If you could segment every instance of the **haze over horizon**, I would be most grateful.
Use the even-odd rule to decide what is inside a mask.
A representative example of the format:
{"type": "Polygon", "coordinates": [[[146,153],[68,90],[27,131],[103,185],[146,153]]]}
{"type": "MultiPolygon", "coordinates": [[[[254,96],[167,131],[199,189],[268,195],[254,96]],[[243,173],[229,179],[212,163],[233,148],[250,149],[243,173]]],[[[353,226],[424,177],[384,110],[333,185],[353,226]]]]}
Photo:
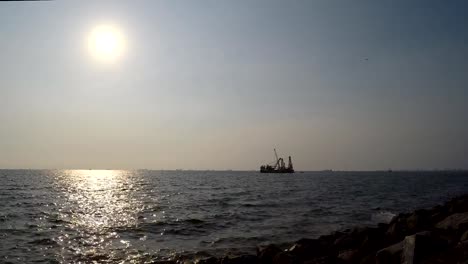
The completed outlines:
{"type": "Polygon", "coordinates": [[[468,168],[468,44],[468,3],[464,1],[386,1],[293,1],[207,1],[202,3],[189,1],[46,1],[0,3],[0,168],[218,169],[251,170],[274,160],[273,147],[284,157],[291,155],[297,170],[359,170],[468,168]]]}

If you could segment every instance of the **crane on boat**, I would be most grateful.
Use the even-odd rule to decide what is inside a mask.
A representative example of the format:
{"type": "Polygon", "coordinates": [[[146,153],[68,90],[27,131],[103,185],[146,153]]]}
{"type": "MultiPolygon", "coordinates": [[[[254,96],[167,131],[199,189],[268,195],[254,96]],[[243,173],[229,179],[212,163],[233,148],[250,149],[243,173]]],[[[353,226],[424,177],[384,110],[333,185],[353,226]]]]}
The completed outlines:
{"type": "Polygon", "coordinates": [[[286,166],[286,165],[283,158],[279,158],[276,149],[274,149],[275,158],[276,158],[275,162],[272,164],[262,165],[260,168],[260,172],[263,173],[294,173],[294,171],[291,156],[289,156],[288,161],[288,166],[286,166]]]}

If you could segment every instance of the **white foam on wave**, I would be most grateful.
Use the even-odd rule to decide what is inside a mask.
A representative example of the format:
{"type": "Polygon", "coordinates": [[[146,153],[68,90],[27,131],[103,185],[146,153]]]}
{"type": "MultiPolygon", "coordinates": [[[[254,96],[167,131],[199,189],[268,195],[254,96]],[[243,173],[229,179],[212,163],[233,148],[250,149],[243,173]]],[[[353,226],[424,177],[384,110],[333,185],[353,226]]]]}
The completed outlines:
{"type": "Polygon", "coordinates": [[[380,212],[373,213],[371,216],[371,220],[376,223],[389,223],[396,214],[388,211],[378,211],[380,212]]]}

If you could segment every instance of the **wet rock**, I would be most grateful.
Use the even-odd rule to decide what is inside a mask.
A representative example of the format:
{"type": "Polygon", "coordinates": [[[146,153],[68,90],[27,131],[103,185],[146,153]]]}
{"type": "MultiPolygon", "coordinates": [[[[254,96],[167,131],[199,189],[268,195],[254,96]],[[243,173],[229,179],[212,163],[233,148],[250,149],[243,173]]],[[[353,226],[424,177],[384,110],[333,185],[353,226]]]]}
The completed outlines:
{"type": "MultiPolygon", "coordinates": [[[[350,229],[344,231],[343,232],[339,231],[337,231],[332,233],[332,234],[320,236],[318,239],[323,244],[332,245],[336,239],[347,233],[348,233],[352,230],[350,229]]],[[[304,240],[303,238],[302,240],[304,240]]]]}
{"type": "Polygon", "coordinates": [[[468,196],[462,196],[453,199],[446,204],[446,208],[447,207],[450,214],[458,213],[463,212],[468,212],[468,196]]]}
{"type": "Polygon", "coordinates": [[[258,259],[256,256],[252,255],[241,255],[243,256],[229,257],[224,257],[220,263],[223,264],[254,264],[258,263],[258,259]]]}
{"type": "Polygon", "coordinates": [[[261,247],[257,248],[257,257],[260,263],[264,264],[268,264],[272,263],[273,259],[276,255],[282,251],[280,248],[274,245],[269,245],[265,247],[261,247]]]}
{"type": "Polygon", "coordinates": [[[385,223],[378,223],[378,224],[377,228],[381,230],[387,230],[389,226],[389,224],[385,223]]]}
{"type": "Polygon", "coordinates": [[[364,228],[356,228],[351,230],[346,234],[336,240],[333,245],[338,251],[339,249],[338,258],[340,261],[358,263],[364,256],[368,256],[370,255],[375,256],[375,251],[383,247],[384,247],[384,240],[386,228],[381,227],[373,228],[368,227],[364,228]]]}
{"type": "Polygon", "coordinates": [[[398,216],[394,217],[390,223],[386,233],[386,244],[393,244],[397,242],[402,240],[408,233],[407,222],[408,214],[399,214],[398,216]]]}
{"type": "Polygon", "coordinates": [[[416,245],[416,236],[414,235],[412,236],[410,236],[406,237],[403,243],[402,260],[403,263],[411,264],[416,263],[416,257],[415,253],[416,245]]]}
{"type": "Polygon", "coordinates": [[[447,217],[443,220],[436,224],[436,228],[448,230],[467,230],[468,228],[468,212],[464,212],[466,213],[459,213],[453,214],[447,217]]]}
{"type": "Polygon", "coordinates": [[[412,263],[420,263],[424,259],[430,256],[436,255],[436,254],[445,250],[449,244],[444,240],[435,235],[431,232],[427,231],[423,231],[413,235],[408,236],[404,239],[403,244],[402,261],[409,264],[412,263]]]}
{"type": "Polygon", "coordinates": [[[382,228],[368,228],[366,233],[365,234],[363,241],[359,246],[360,250],[364,253],[368,253],[372,251],[375,251],[385,246],[384,239],[385,241],[385,232],[386,230],[382,228]]]}
{"type": "Polygon", "coordinates": [[[468,241],[468,231],[465,231],[460,238],[460,242],[468,241]]]}
{"type": "Polygon", "coordinates": [[[277,254],[276,255],[273,259],[273,264],[292,264],[296,263],[295,258],[291,253],[287,252],[281,252],[277,254]]]}
{"type": "Polygon", "coordinates": [[[362,243],[367,235],[369,231],[369,228],[355,228],[351,230],[350,229],[349,233],[346,233],[336,239],[333,244],[336,248],[340,250],[347,249],[354,247],[362,243]]]}
{"type": "Polygon", "coordinates": [[[343,262],[353,262],[353,263],[360,257],[360,253],[358,249],[347,249],[349,250],[340,251],[337,257],[338,259],[339,260],[343,262]]]}
{"type": "Polygon", "coordinates": [[[359,263],[362,264],[375,264],[377,261],[375,254],[375,252],[372,254],[368,254],[370,255],[365,256],[361,259],[359,263]]]}
{"type": "Polygon", "coordinates": [[[458,244],[455,249],[455,252],[450,254],[453,256],[457,259],[462,260],[468,260],[468,241],[465,241],[458,244]]]}
{"type": "Polygon", "coordinates": [[[437,205],[429,210],[428,213],[430,215],[429,218],[432,226],[439,222],[446,218],[449,215],[447,207],[439,205],[437,205]]]}
{"type": "Polygon", "coordinates": [[[358,243],[358,238],[354,237],[350,234],[344,234],[344,235],[336,239],[334,243],[333,242],[333,246],[339,250],[348,249],[352,247],[358,243]]]}
{"type": "Polygon", "coordinates": [[[336,249],[329,244],[330,240],[324,239],[318,238],[320,239],[302,239],[296,242],[292,247],[288,249],[288,252],[296,257],[299,261],[304,262],[302,261],[311,260],[320,257],[328,255],[336,255],[336,249]]]}
{"type": "Polygon", "coordinates": [[[195,260],[195,264],[216,264],[220,263],[220,260],[218,258],[214,257],[207,257],[209,258],[199,259],[196,261],[195,260]]]}
{"type": "Polygon", "coordinates": [[[422,230],[427,229],[431,224],[431,220],[430,215],[428,210],[418,210],[414,212],[406,219],[406,226],[409,233],[413,233],[422,230]]]}
{"type": "Polygon", "coordinates": [[[324,256],[325,257],[316,258],[311,260],[303,261],[305,262],[300,262],[298,263],[309,264],[336,264],[337,262],[337,260],[333,257],[328,256],[324,256]]]}
{"type": "Polygon", "coordinates": [[[379,250],[376,255],[377,263],[382,264],[389,264],[400,263],[403,250],[404,241],[400,242],[383,249],[379,250]]]}

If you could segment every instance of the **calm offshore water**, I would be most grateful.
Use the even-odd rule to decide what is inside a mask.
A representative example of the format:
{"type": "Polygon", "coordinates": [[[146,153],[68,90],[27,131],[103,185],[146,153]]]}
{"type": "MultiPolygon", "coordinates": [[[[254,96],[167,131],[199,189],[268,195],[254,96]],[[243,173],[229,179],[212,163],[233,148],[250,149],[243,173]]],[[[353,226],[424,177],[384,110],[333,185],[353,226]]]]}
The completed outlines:
{"type": "Polygon", "coordinates": [[[132,262],[139,263],[178,255],[189,256],[197,252],[218,255],[230,252],[234,254],[253,253],[257,244],[289,242],[305,237],[310,238],[355,225],[371,225],[389,220],[395,213],[433,206],[459,194],[468,192],[468,173],[454,172],[309,172],[288,175],[271,175],[254,172],[151,171],[73,170],[0,170],[0,263],[43,262],[47,263],[132,262]]]}

